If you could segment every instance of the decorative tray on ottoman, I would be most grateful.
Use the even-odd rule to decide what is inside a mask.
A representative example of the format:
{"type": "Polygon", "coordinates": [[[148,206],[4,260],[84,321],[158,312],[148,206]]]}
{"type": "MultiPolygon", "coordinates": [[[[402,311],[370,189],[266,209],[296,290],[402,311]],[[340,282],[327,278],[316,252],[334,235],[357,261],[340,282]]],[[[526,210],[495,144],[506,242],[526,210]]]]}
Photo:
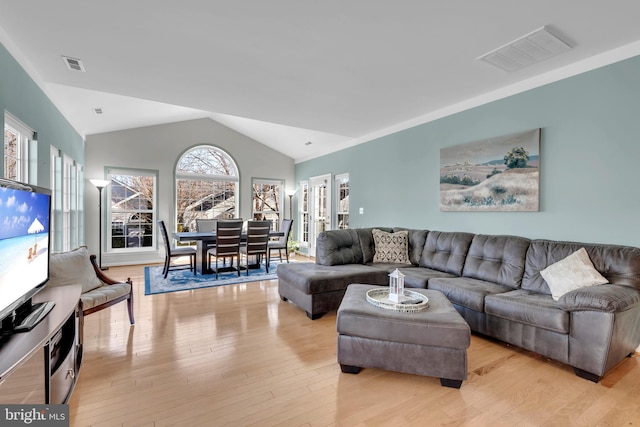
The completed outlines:
{"type": "Polygon", "coordinates": [[[417,312],[425,310],[428,306],[428,298],[420,293],[404,289],[404,301],[397,303],[389,300],[389,288],[377,288],[367,291],[366,298],[369,303],[377,307],[389,310],[404,312],[417,312]]]}

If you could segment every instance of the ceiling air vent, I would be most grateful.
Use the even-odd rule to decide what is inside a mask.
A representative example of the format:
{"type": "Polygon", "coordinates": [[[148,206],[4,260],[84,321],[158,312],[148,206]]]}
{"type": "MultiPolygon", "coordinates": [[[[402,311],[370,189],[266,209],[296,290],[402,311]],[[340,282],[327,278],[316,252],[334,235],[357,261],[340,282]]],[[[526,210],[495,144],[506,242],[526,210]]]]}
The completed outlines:
{"type": "Polygon", "coordinates": [[[476,59],[490,64],[508,72],[512,72],[533,64],[540,62],[569,50],[573,47],[572,46],[551,33],[546,26],[538,29],[505,45],[483,55],[476,59]]]}
{"type": "Polygon", "coordinates": [[[85,68],[80,59],[73,58],[64,56],[62,56],[63,60],[65,63],[68,69],[72,70],[77,71],[85,72],[85,68]]]}

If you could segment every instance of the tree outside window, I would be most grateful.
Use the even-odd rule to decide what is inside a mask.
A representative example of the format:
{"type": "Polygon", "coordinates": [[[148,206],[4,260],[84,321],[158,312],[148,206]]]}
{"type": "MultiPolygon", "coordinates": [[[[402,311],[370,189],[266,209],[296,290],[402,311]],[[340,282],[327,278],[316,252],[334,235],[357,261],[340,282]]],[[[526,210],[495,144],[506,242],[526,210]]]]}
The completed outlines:
{"type": "Polygon", "coordinates": [[[111,184],[108,188],[110,199],[109,213],[110,219],[110,249],[116,251],[139,250],[143,248],[153,248],[154,244],[155,204],[155,196],[156,174],[147,172],[118,170],[110,170],[109,177],[111,184]]]}
{"type": "Polygon", "coordinates": [[[252,215],[254,220],[271,220],[274,229],[278,229],[282,215],[281,209],[283,205],[283,195],[282,191],[283,185],[283,181],[261,180],[253,180],[253,192],[252,215]]]}
{"type": "Polygon", "coordinates": [[[196,218],[221,219],[229,219],[237,216],[238,186],[239,176],[237,167],[229,155],[220,149],[210,146],[199,146],[188,151],[179,160],[176,169],[176,227],[177,231],[196,231],[196,218]]]}

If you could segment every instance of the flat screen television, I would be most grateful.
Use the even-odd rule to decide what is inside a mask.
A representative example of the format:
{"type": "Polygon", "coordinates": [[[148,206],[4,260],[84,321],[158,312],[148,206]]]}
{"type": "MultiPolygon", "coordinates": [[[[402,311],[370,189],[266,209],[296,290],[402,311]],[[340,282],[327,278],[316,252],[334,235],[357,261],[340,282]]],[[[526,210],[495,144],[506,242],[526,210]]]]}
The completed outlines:
{"type": "Polygon", "coordinates": [[[49,277],[51,190],[10,180],[0,179],[0,310],[1,334],[5,335],[33,328],[53,307],[53,303],[33,305],[30,298],[45,287],[49,277]]]}

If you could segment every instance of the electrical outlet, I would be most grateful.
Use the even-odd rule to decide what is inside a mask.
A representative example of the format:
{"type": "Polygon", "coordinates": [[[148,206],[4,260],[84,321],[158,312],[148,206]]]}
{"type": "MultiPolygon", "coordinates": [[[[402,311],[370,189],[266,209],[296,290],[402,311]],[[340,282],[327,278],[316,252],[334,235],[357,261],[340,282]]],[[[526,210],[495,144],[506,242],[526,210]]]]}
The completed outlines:
{"type": "Polygon", "coordinates": [[[362,214],[360,215],[364,214],[364,209],[365,208],[361,207],[359,209],[359,214],[362,214]]]}

